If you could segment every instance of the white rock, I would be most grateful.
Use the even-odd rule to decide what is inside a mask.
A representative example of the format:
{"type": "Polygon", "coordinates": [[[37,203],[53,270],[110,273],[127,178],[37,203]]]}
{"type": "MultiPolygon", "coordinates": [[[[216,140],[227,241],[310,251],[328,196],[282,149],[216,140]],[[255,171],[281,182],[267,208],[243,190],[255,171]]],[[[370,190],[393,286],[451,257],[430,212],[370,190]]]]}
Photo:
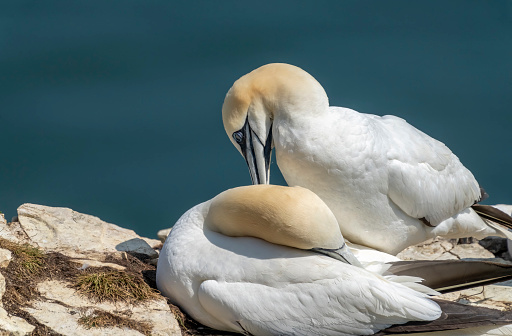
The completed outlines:
{"type": "Polygon", "coordinates": [[[512,285],[512,281],[508,281],[493,285],[483,286],[445,294],[436,297],[438,298],[473,305],[502,310],[510,310],[512,307],[512,285]]]}
{"type": "Polygon", "coordinates": [[[3,305],[1,300],[5,292],[6,288],[6,282],[4,277],[0,272],[0,335],[2,330],[7,332],[11,335],[29,335],[35,328],[23,319],[16,316],[9,316],[9,315],[2,306],[3,305]]]}
{"type": "Polygon", "coordinates": [[[4,277],[0,272],[0,335],[4,331],[8,332],[8,335],[29,335],[35,328],[23,319],[16,316],[10,316],[3,307],[2,298],[5,292],[6,288],[6,282],[4,277]]]}
{"type": "Polygon", "coordinates": [[[33,243],[39,247],[47,250],[60,252],[71,257],[82,257],[102,254],[106,252],[126,251],[146,254],[150,257],[154,257],[158,254],[152,247],[159,245],[161,241],[141,237],[131,230],[125,229],[113,224],[107,223],[94,216],[79,213],[68,208],[51,207],[32,204],[24,204],[18,208],[18,216],[21,227],[33,243]]]}
{"type": "MultiPolygon", "coordinates": [[[[455,245],[446,239],[438,237],[417,245],[409,247],[396,256],[404,260],[431,260],[454,259],[472,259],[474,258],[479,260],[486,259],[490,261],[497,261],[493,254],[481,246],[477,243],[455,245]]],[[[509,310],[512,306],[512,281],[509,281],[487,286],[482,286],[460,291],[444,294],[437,297],[439,298],[466,304],[474,305],[503,310],[509,310]]]]}
{"type": "Polygon", "coordinates": [[[15,243],[27,242],[28,238],[21,228],[18,222],[12,223],[8,225],[4,217],[4,214],[0,214],[0,238],[2,238],[15,243]]]}
{"type": "Polygon", "coordinates": [[[71,260],[79,265],[81,264],[82,265],[76,268],[85,269],[89,267],[110,267],[119,270],[124,270],[127,268],[126,267],[113,263],[101,262],[96,260],[88,259],[73,259],[75,260],[71,260]]]}
{"type": "Polygon", "coordinates": [[[139,336],[144,335],[139,332],[129,329],[123,329],[115,327],[111,328],[95,328],[87,329],[77,322],[84,313],[83,313],[73,308],[67,307],[54,302],[36,301],[31,307],[23,309],[26,311],[41,323],[52,329],[54,331],[60,334],[68,336],[81,336],[85,335],[98,336],[109,335],[114,336],[121,336],[125,335],[130,336],[139,336]]]}
{"type": "Polygon", "coordinates": [[[436,260],[457,259],[457,257],[449,253],[453,246],[450,242],[444,239],[440,238],[427,240],[426,242],[416,245],[407,248],[398,254],[397,257],[403,260],[436,260]]]}
{"type": "Polygon", "coordinates": [[[493,258],[495,256],[477,243],[453,245],[449,240],[439,237],[438,238],[429,240],[423,243],[409,247],[398,254],[397,257],[403,260],[452,260],[470,258],[493,258]]]}
{"type": "Polygon", "coordinates": [[[2,299],[4,294],[6,290],[6,283],[5,278],[0,272],[0,307],[4,305],[3,304],[2,299]]]}
{"type": "Polygon", "coordinates": [[[35,328],[34,326],[33,326],[23,319],[16,316],[11,316],[2,308],[0,308],[0,330],[8,332],[8,335],[21,336],[30,335],[35,328]]]}
{"type": "Polygon", "coordinates": [[[456,255],[459,259],[474,258],[494,258],[494,254],[490,252],[477,243],[470,244],[460,244],[455,246],[449,253],[456,255]]]}
{"type": "Polygon", "coordinates": [[[7,267],[12,259],[12,252],[6,249],[0,248],[0,268],[4,268],[7,267]]]}
{"type": "Polygon", "coordinates": [[[164,243],[166,239],[170,232],[171,232],[172,228],[167,228],[169,229],[163,229],[159,231],[158,230],[157,236],[162,243],[164,243]]]}
{"type": "Polygon", "coordinates": [[[5,292],[6,288],[6,282],[4,277],[0,272],[0,333],[5,330],[10,335],[27,335],[31,334],[35,327],[31,325],[23,319],[16,316],[10,316],[3,307],[2,298],[5,292]]]}
{"type": "Polygon", "coordinates": [[[181,331],[179,325],[164,298],[150,301],[135,305],[122,302],[110,303],[108,302],[96,303],[91,302],[84,297],[79,295],[74,289],[68,287],[65,282],[51,280],[43,282],[38,285],[38,289],[41,295],[50,301],[51,305],[46,302],[35,303],[32,308],[23,308],[41,323],[64,335],[95,335],[89,332],[95,329],[91,329],[86,333],[72,333],[76,328],[76,321],[80,318],[70,313],[74,310],[78,311],[92,307],[106,311],[115,314],[119,314],[119,311],[128,311],[132,314],[129,318],[141,322],[147,322],[153,326],[151,335],[162,336],[181,335],[181,331]],[[68,331],[57,329],[60,324],[64,324],[64,319],[73,321],[67,322],[72,330],[68,331]]]}

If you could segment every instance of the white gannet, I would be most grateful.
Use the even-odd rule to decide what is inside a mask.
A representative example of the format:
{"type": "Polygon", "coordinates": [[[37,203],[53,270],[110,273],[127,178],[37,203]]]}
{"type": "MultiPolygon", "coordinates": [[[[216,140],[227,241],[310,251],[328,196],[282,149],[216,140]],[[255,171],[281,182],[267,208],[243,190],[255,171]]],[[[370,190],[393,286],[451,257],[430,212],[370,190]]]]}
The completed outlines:
{"type": "MultiPolygon", "coordinates": [[[[470,207],[481,198],[481,190],[473,175],[445,145],[415,128],[402,119],[394,116],[379,116],[360,113],[347,108],[330,107],[324,89],[312,76],[300,68],[286,64],[268,64],[253,71],[237,80],[226,95],[222,110],[223,123],[229,138],[246,160],[254,184],[269,183],[269,166],[272,148],[275,148],[277,163],[288,185],[305,187],[317,194],[331,209],[342,226],[341,231],[345,238],[352,242],[392,254],[396,254],[407,247],[436,236],[454,238],[471,236],[481,238],[491,235],[510,236],[506,228],[493,222],[486,222],[470,207]]],[[[512,219],[507,215],[501,223],[511,226],[512,219]]],[[[488,206],[480,206],[478,212],[485,212],[488,206]]]]}
{"type": "Polygon", "coordinates": [[[303,188],[260,185],[236,188],[223,192],[211,200],[195,206],[183,215],[174,226],[160,253],[156,278],[158,289],[197,321],[212,328],[254,335],[371,335],[390,326],[399,332],[444,330],[448,324],[449,328],[478,327],[459,331],[458,335],[479,335],[490,330],[501,331],[508,326],[497,327],[496,325],[511,323],[512,318],[505,313],[492,310],[479,311],[478,316],[471,318],[477,308],[441,301],[436,303],[415,288],[427,293],[432,291],[416,283],[417,279],[412,277],[379,275],[343,261],[349,253],[343,246],[343,259],[331,253],[327,256],[314,252],[317,248],[333,250],[336,255],[343,240],[336,221],[327,206],[313,193],[303,188]],[[407,321],[417,321],[410,326],[407,321]],[[451,309],[455,315],[444,310],[451,309]]]}

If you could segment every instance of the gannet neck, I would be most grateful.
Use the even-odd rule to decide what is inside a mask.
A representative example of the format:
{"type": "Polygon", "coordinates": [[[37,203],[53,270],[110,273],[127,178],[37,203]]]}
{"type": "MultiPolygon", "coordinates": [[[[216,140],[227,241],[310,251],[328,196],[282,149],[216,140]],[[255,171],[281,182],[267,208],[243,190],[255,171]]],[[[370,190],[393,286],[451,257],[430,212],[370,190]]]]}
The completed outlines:
{"type": "Polygon", "coordinates": [[[293,119],[302,114],[313,114],[319,111],[325,111],[328,107],[328,98],[322,86],[309,74],[298,67],[287,64],[275,63],[265,65],[247,74],[236,81],[226,95],[222,110],[223,121],[226,132],[236,146],[232,138],[233,133],[243,128],[248,119],[251,127],[260,138],[265,139],[271,123],[278,115],[293,114],[293,119]]]}
{"type": "Polygon", "coordinates": [[[344,241],[333,213],[317,195],[307,189],[299,187],[287,187],[271,185],[255,185],[230,189],[216,196],[212,201],[205,222],[205,227],[224,235],[233,237],[248,236],[259,238],[275,244],[304,249],[322,248],[327,249],[339,249],[344,245],[344,241]]]}

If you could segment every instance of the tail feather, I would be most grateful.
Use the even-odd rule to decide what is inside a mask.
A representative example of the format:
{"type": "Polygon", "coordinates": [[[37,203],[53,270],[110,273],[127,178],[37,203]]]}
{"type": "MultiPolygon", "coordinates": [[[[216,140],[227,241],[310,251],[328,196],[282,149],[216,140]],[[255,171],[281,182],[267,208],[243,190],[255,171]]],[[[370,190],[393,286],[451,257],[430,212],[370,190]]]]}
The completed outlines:
{"type": "Polygon", "coordinates": [[[508,336],[512,335],[512,324],[507,325],[499,325],[501,326],[493,325],[467,328],[463,329],[451,330],[434,331],[415,333],[405,333],[401,334],[380,332],[371,336],[381,336],[385,335],[400,336],[508,336]]]}
{"type": "Polygon", "coordinates": [[[439,318],[433,321],[412,321],[402,325],[395,325],[383,330],[375,335],[401,334],[402,333],[407,334],[412,333],[412,335],[438,335],[434,332],[442,331],[442,335],[500,335],[499,326],[508,327],[512,322],[512,312],[493,309],[482,307],[466,305],[448,301],[435,299],[434,301],[439,304],[443,312],[439,318]],[[469,331],[479,331],[476,334],[469,331]],[[494,334],[493,330],[499,332],[494,334]]]}
{"type": "Polygon", "coordinates": [[[512,265],[498,263],[489,261],[457,260],[416,260],[414,261],[404,261],[392,262],[388,272],[395,275],[418,277],[424,279],[421,284],[431,288],[439,292],[444,293],[480,286],[512,279],[512,265]]]}

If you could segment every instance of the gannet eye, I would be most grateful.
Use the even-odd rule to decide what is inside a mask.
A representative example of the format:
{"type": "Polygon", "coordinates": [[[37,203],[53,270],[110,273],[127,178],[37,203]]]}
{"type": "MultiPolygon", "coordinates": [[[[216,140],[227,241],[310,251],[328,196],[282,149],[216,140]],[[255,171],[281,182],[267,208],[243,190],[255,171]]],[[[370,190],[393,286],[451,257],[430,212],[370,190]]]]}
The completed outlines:
{"type": "Polygon", "coordinates": [[[244,137],[244,135],[242,131],[237,131],[232,134],[234,135],[232,135],[235,140],[238,144],[242,144],[244,137]]]}

